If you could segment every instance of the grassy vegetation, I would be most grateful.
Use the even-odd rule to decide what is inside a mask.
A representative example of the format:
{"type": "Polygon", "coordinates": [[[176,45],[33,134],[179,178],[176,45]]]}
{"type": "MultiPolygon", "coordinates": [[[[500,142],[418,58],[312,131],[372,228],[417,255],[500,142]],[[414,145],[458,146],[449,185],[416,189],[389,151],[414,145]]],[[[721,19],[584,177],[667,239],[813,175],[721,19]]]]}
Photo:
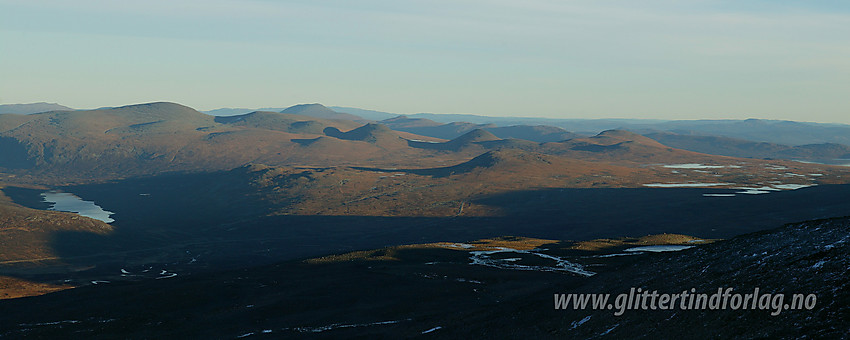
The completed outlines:
{"type": "Polygon", "coordinates": [[[1,191],[5,188],[0,187],[0,264],[16,263],[26,261],[37,261],[41,259],[55,259],[56,255],[51,248],[51,238],[54,233],[68,231],[107,235],[112,231],[112,226],[103,222],[71,213],[33,209],[20,206],[14,203],[1,191]]]}
{"type": "Polygon", "coordinates": [[[569,249],[591,251],[597,251],[616,248],[657,245],[694,245],[694,241],[698,241],[699,245],[713,242],[718,240],[712,239],[708,240],[686,235],[674,234],[659,234],[657,235],[649,235],[641,237],[627,237],[612,239],[599,239],[584,241],[573,242],[569,249]]]}
{"type": "Polygon", "coordinates": [[[394,246],[371,250],[358,251],[313,258],[304,261],[310,264],[318,264],[355,261],[400,261],[400,253],[413,249],[432,249],[437,248],[468,252],[475,251],[485,251],[505,249],[524,250],[533,250],[545,245],[555,245],[559,248],[573,250],[598,251],[637,246],[658,245],[695,245],[692,241],[698,240],[700,245],[710,243],[717,240],[706,240],[691,236],[675,234],[658,234],[645,236],[636,238],[632,237],[627,237],[616,239],[599,239],[574,242],[512,236],[505,236],[462,243],[452,242],[442,242],[394,246]]]}
{"type": "Polygon", "coordinates": [[[12,299],[24,297],[37,296],[68,289],[76,288],[74,286],[66,285],[56,285],[29,281],[7,276],[0,276],[0,299],[12,299]]]}

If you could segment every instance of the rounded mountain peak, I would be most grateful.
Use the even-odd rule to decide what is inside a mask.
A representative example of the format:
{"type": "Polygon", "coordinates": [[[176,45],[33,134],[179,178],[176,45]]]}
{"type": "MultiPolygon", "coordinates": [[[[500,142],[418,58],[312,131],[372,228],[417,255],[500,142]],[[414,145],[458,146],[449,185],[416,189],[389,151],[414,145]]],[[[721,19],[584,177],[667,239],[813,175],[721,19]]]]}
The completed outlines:
{"type": "Polygon", "coordinates": [[[206,117],[208,116],[190,107],[172,102],[154,102],[148,103],[129,105],[120,107],[95,110],[107,113],[111,115],[129,117],[154,117],[160,119],[176,119],[189,118],[206,117]]]}
{"type": "Polygon", "coordinates": [[[344,133],[346,139],[374,142],[390,134],[393,138],[398,138],[391,129],[382,124],[370,123],[344,133]]]}
{"type": "Polygon", "coordinates": [[[300,104],[292,106],[281,111],[283,113],[297,114],[314,113],[320,112],[337,113],[321,104],[317,103],[313,103],[311,104],[300,104]]]}
{"type": "Polygon", "coordinates": [[[317,118],[328,119],[351,120],[358,121],[363,119],[358,116],[346,113],[337,112],[318,103],[314,103],[312,104],[301,104],[292,106],[281,111],[281,113],[288,114],[294,114],[313,117],[317,118]]]}
{"type": "Polygon", "coordinates": [[[464,144],[469,143],[489,141],[499,140],[501,139],[490,132],[483,129],[477,128],[462,135],[452,140],[451,142],[456,143],[462,143],[464,144]]]}

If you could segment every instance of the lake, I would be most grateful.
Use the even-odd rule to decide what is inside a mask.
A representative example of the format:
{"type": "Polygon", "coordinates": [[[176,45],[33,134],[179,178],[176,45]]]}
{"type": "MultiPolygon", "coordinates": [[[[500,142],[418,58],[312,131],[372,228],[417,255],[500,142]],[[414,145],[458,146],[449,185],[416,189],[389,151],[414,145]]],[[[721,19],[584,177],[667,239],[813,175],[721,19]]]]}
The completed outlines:
{"type": "Polygon", "coordinates": [[[95,219],[108,223],[114,222],[114,219],[110,218],[113,213],[105,210],[91,201],[86,201],[71,193],[54,191],[50,191],[41,194],[44,202],[52,205],[47,209],[56,211],[71,212],[83,216],[95,219]]]}

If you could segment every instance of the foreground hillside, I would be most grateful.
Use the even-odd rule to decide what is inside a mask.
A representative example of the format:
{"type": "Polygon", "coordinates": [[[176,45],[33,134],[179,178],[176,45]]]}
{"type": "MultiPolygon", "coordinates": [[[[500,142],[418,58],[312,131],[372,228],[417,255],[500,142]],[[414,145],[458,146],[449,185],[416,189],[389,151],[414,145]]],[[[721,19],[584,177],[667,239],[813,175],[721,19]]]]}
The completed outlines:
{"type": "MultiPolygon", "coordinates": [[[[111,226],[103,222],[71,213],[28,208],[14,203],[0,191],[0,265],[7,265],[28,262],[35,259],[47,261],[59,259],[51,246],[52,239],[56,233],[69,232],[89,233],[96,235],[108,235],[114,230],[111,226]]],[[[4,188],[0,182],[0,190],[9,190],[4,188]]]]}
{"type": "MultiPolygon", "coordinates": [[[[61,257],[53,247],[54,237],[59,233],[82,233],[103,236],[109,235],[113,230],[111,226],[100,221],[66,212],[50,211],[28,208],[14,203],[0,191],[0,268],[5,268],[22,266],[29,267],[61,262],[61,257]]],[[[59,290],[72,288],[72,285],[34,282],[5,275],[0,271],[0,299],[15,298],[36,295],[40,295],[59,290]]],[[[0,182],[0,190],[9,190],[3,187],[0,182]]]]}
{"type": "Polygon", "coordinates": [[[574,337],[688,337],[695,333],[716,337],[843,337],[848,333],[850,294],[845,277],[850,247],[850,218],[801,223],[704,245],[691,238],[667,238],[697,247],[677,252],[605,256],[600,255],[621,253],[628,243],[607,242],[611,247],[590,247],[586,244],[512,238],[468,243],[444,243],[428,247],[397,247],[319,260],[288,262],[263,267],[156,280],[89,286],[31,298],[0,301],[4,312],[0,319],[4,336],[66,336],[73,333],[85,338],[185,336],[241,337],[283,336],[348,337],[358,336],[391,338],[425,336],[443,338],[473,336],[553,338],[574,337]],[[810,309],[787,310],[771,317],[772,310],[629,310],[615,317],[612,310],[555,310],[552,297],[557,293],[626,293],[633,287],[673,294],[694,288],[696,292],[715,293],[720,286],[744,293],[758,287],[762,293],[817,294],[817,304],[810,309]]]}

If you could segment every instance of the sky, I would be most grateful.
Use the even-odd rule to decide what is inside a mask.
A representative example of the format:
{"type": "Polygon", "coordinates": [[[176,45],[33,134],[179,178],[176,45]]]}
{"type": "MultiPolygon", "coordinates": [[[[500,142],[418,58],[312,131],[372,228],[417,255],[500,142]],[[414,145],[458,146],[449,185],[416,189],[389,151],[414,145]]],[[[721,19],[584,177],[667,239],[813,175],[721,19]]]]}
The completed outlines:
{"type": "Polygon", "coordinates": [[[225,107],[284,107],[301,103],[318,103],[402,113],[463,113],[484,115],[571,118],[732,119],[757,118],[840,123],[850,123],[850,4],[846,1],[704,1],[434,0],[430,1],[338,0],[159,0],[137,1],[91,0],[0,0],[0,103],[56,102],[77,109],[169,100],[203,110],[225,107]]]}

